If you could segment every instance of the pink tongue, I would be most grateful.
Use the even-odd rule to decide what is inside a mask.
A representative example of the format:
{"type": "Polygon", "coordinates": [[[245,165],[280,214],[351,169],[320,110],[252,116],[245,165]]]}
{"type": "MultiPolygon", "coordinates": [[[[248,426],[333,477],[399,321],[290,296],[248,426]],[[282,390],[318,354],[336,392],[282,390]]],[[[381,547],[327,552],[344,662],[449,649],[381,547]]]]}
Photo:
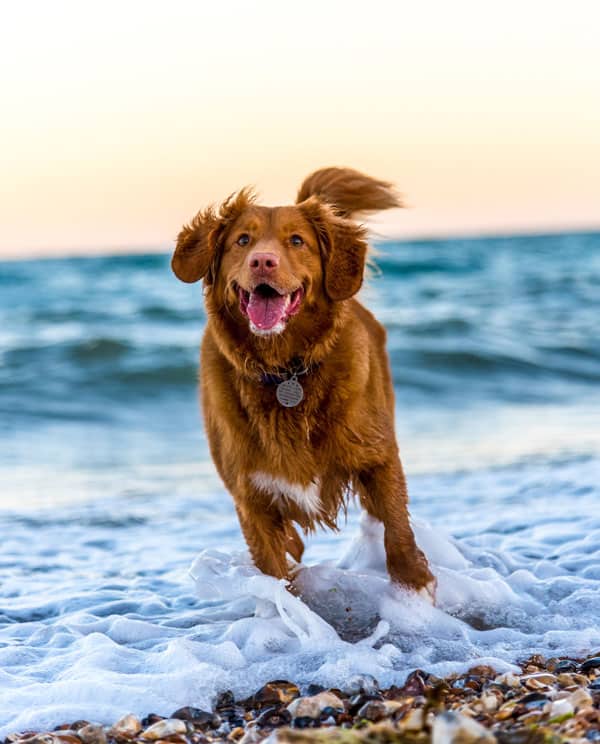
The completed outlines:
{"type": "Polygon", "coordinates": [[[248,315],[253,324],[258,328],[264,330],[270,330],[282,319],[285,313],[287,296],[264,297],[256,292],[251,292],[249,302],[247,309],[248,315]]]}

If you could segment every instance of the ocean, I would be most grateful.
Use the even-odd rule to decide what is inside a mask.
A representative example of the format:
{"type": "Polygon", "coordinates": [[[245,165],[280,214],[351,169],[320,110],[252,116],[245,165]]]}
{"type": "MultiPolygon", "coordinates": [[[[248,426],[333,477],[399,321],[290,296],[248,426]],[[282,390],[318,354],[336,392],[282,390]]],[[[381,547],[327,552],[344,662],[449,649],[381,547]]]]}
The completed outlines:
{"type": "Polygon", "coordinates": [[[124,713],[168,715],[183,704],[208,708],[222,690],[246,696],[272,678],[339,686],[356,674],[372,674],[382,685],[399,684],[417,666],[439,675],[489,662],[502,672],[531,654],[583,656],[600,649],[600,234],[579,234],[379,243],[377,266],[360,298],[386,326],[395,388],[397,434],[407,477],[416,534],[439,580],[436,607],[388,585],[379,531],[353,507],[339,534],[322,532],[310,539],[295,598],[272,578],[258,574],[249,561],[231,501],[211,463],[196,400],[198,349],[205,321],[200,285],[182,285],[170,272],[168,254],[0,262],[0,735],[80,719],[111,723],[124,713]]]}

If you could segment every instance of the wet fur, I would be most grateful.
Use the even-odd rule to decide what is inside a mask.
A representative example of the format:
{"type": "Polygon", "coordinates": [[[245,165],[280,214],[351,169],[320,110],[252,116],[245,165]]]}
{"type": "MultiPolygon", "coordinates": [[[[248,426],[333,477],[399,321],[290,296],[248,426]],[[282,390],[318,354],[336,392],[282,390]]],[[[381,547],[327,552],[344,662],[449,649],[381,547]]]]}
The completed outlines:
{"type": "Polygon", "coordinates": [[[424,556],[416,545],[408,519],[406,486],[394,433],[394,401],[384,328],[354,297],[362,284],[368,245],[364,228],[352,219],[353,214],[401,206],[391,185],[349,169],[329,168],[313,173],[302,183],[296,206],[262,208],[248,189],[230,197],[219,209],[203,209],[179,234],[172,264],[175,274],[184,281],[204,280],[208,321],[201,349],[201,393],[205,424],[211,451],[217,470],[233,497],[240,523],[255,563],[263,571],[279,578],[289,577],[287,554],[300,561],[304,547],[293,523],[310,532],[320,525],[336,530],[338,515],[349,493],[355,493],[370,514],[384,523],[388,570],[395,581],[416,590],[432,584],[432,577],[424,556]],[[302,281],[307,291],[302,308],[280,335],[261,337],[249,332],[248,321],[240,313],[234,286],[245,279],[245,260],[233,241],[241,227],[250,225],[258,245],[265,245],[282,255],[281,282],[302,281]],[[308,370],[300,379],[305,397],[299,406],[287,410],[276,402],[274,385],[261,383],[261,375],[288,369],[293,359],[308,370]],[[291,498],[279,497],[256,485],[265,482],[252,476],[257,473],[307,489],[319,481],[321,510],[317,513],[305,510],[291,498]],[[285,242],[291,230],[306,235],[306,251],[295,251],[285,242]]]}

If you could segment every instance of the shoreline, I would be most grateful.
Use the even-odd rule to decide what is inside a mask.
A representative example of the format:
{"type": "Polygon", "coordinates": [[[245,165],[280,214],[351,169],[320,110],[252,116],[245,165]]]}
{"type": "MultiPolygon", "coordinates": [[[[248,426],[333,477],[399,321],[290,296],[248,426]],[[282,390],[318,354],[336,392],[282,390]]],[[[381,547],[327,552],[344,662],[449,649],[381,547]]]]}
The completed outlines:
{"type": "Polygon", "coordinates": [[[326,689],[313,685],[301,691],[292,681],[270,681],[246,700],[235,700],[230,691],[219,695],[212,712],[186,705],[165,718],[149,712],[142,720],[129,714],[108,727],[83,720],[65,723],[50,731],[15,732],[4,739],[5,744],[140,744],[167,742],[174,744],[203,744],[207,742],[237,742],[247,744],[264,741],[294,744],[303,741],[343,742],[347,744],[378,741],[420,744],[441,744],[486,742],[504,744],[547,744],[600,742],[600,651],[585,658],[554,657],[548,660],[536,655],[520,663],[521,673],[499,673],[487,665],[474,666],[467,673],[438,678],[422,670],[412,671],[403,686],[380,689],[376,680],[368,675],[354,677],[344,683],[344,689],[326,689]]]}

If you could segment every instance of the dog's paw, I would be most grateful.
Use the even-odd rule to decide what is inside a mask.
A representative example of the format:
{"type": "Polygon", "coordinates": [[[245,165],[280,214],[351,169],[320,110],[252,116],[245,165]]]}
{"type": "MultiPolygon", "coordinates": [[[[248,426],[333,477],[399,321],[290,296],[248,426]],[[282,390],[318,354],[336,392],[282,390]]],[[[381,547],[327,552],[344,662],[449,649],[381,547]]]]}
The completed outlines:
{"type": "Polygon", "coordinates": [[[423,599],[432,605],[435,606],[436,593],[437,583],[436,579],[434,578],[423,587],[417,591],[417,594],[423,599]]]}

